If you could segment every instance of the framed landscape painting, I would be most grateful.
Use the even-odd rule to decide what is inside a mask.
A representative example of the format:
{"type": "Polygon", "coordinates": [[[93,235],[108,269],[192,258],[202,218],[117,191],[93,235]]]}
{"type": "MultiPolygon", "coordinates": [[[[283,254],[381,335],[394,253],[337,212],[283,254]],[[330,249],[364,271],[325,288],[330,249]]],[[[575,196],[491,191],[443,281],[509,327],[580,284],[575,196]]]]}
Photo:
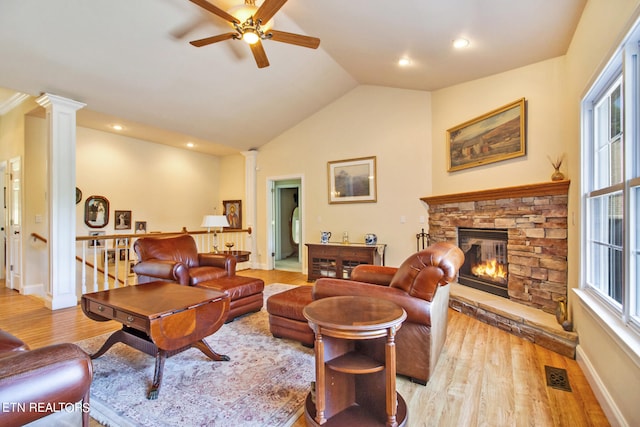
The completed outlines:
{"type": "Polygon", "coordinates": [[[329,204],[348,203],[377,202],[376,183],[376,156],[372,157],[367,157],[328,162],[328,170],[329,204]]]}
{"type": "Polygon", "coordinates": [[[455,127],[447,130],[448,160],[448,171],[451,172],[522,156],[526,154],[526,102],[524,97],[518,100],[455,127]]]}

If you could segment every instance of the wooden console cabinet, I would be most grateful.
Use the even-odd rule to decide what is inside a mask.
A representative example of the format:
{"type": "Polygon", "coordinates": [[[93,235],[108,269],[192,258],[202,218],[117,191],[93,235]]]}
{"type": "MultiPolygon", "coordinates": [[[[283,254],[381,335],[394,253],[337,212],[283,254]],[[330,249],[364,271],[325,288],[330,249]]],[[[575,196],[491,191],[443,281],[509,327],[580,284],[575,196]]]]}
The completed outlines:
{"type": "Polygon", "coordinates": [[[362,244],[317,244],[307,243],[309,268],[308,269],[308,282],[323,277],[327,277],[347,279],[350,278],[351,270],[356,266],[360,264],[384,265],[384,253],[386,246],[385,244],[368,245],[362,244]]]}

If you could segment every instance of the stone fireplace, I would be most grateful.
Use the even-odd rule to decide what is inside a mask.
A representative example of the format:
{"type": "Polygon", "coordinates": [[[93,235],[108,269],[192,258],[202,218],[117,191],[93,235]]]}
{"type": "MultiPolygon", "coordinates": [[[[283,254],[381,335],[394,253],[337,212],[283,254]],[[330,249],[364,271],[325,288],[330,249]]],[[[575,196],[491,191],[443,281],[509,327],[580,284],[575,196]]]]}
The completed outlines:
{"type": "Polygon", "coordinates": [[[422,198],[429,206],[429,234],[432,242],[447,241],[458,244],[458,229],[463,228],[477,228],[489,230],[506,230],[508,257],[507,297],[522,304],[542,309],[551,313],[555,312],[557,299],[567,295],[567,208],[569,181],[557,181],[547,183],[422,198]]]}
{"type": "Polygon", "coordinates": [[[570,357],[575,357],[577,334],[562,329],[557,323],[554,316],[559,298],[567,298],[567,238],[568,220],[567,209],[569,180],[421,198],[428,205],[430,242],[446,241],[459,245],[465,254],[465,262],[451,291],[450,307],[473,317],[570,357]],[[493,279],[467,292],[465,281],[477,282],[478,274],[471,273],[471,263],[484,258],[496,258],[496,264],[505,262],[505,279],[493,279]]]}

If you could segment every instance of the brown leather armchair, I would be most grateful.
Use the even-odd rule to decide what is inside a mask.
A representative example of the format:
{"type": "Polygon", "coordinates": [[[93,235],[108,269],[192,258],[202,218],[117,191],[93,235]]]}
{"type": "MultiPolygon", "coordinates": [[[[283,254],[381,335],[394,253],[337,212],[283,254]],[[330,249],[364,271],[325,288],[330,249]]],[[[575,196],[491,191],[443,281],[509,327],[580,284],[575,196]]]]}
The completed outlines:
{"type": "Polygon", "coordinates": [[[236,258],[231,255],[207,253],[198,253],[195,241],[192,236],[185,234],[167,237],[146,237],[138,239],[134,244],[134,249],[140,261],[132,268],[137,275],[139,284],[159,280],[171,281],[184,285],[204,287],[227,293],[231,300],[227,322],[247,313],[258,311],[262,308],[263,300],[264,280],[236,275],[236,258]]]}
{"type": "Polygon", "coordinates": [[[68,412],[71,408],[82,412],[82,426],[89,427],[89,397],[93,371],[90,357],[76,345],[68,343],[49,346],[29,351],[28,346],[16,337],[0,329],[0,403],[4,406],[0,412],[0,426],[20,426],[55,413],[68,412]]]}
{"type": "Polygon", "coordinates": [[[207,253],[199,253],[194,238],[186,233],[178,236],[164,237],[147,237],[139,238],[134,244],[134,249],[139,261],[133,269],[138,276],[138,283],[143,283],[160,280],[172,281],[185,285],[196,285],[203,282],[224,277],[231,277],[235,275],[236,265],[236,258],[230,255],[207,253]]]}
{"type": "Polygon", "coordinates": [[[446,338],[448,315],[449,287],[448,282],[454,279],[464,260],[464,253],[453,244],[442,242],[433,245],[411,256],[398,268],[368,265],[360,265],[353,269],[350,280],[323,278],[317,280],[314,286],[313,299],[344,295],[353,296],[357,295],[377,297],[395,302],[407,312],[407,318],[397,333],[396,338],[397,373],[409,377],[412,381],[425,385],[435,368],[446,338]]]}

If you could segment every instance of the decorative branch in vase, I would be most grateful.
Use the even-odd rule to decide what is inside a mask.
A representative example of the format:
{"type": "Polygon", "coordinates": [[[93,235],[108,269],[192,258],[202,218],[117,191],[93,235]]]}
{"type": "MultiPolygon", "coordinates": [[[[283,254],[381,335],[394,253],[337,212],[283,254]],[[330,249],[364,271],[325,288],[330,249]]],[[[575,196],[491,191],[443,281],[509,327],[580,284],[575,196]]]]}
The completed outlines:
{"type": "Polygon", "coordinates": [[[564,154],[563,154],[558,157],[557,157],[555,161],[549,156],[548,157],[554,169],[554,172],[551,177],[552,181],[560,181],[565,179],[564,173],[560,172],[560,168],[563,162],[564,158],[564,154]]]}

